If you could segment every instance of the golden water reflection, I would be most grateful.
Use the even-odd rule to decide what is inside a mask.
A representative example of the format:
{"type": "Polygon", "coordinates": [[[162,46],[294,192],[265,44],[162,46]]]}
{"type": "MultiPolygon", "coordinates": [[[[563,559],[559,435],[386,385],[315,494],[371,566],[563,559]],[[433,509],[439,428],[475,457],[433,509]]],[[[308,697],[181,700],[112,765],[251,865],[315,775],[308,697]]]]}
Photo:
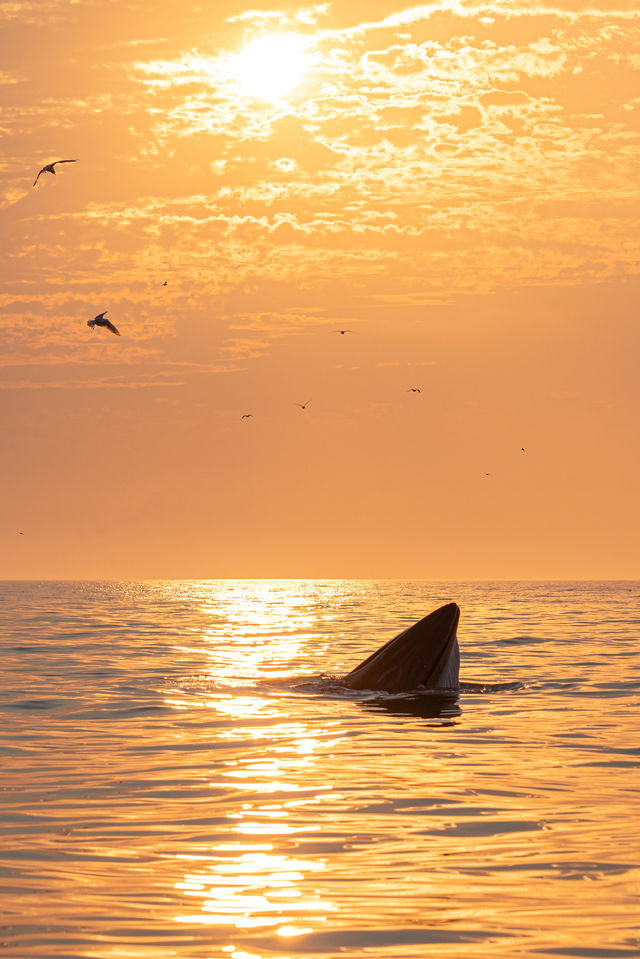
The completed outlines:
{"type": "MultiPolygon", "coordinates": [[[[293,924],[302,913],[307,920],[310,912],[317,921],[323,921],[334,906],[314,895],[303,894],[300,885],[307,875],[325,869],[322,861],[287,856],[277,852],[271,844],[238,843],[214,846],[206,869],[192,868],[176,886],[186,895],[201,899],[200,913],[176,916],[176,922],[214,924],[242,929],[276,926],[279,935],[293,935],[292,930],[302,931],[302,926],[293,924]]],[[[305,931],[312,931],[312,927],[305,927],[305,931]]]]}
{"type": "Polygon", "coordinates": [[[239,767],[221,770],[216,785],[225,778],[230,781],[230,795],[234,796],[226,815],[232,831],[240,837],[238,841],[213,844],[210,855],[182,855],[186,868],[182,880],[174,886],[185,895],[199,900],[199,912],[188,911],[175,917],[181,923],[229,926],[240,929],[273,927],[278,935],[291,936],[313,931],[334,908],[333,904],[317,894],[308,878],[326,867],[323,859],[295,855],[278,848],[280,838],[289,843],[301,836],[316,833],[320,827],[314,822],[300,822],[306,806],[315,807],[326,795],[333,795],[330,785],[323,789],[304,787],[304,773],[313,762],[313,750],[318,748],[318,741],[312,738],[295,743],[293,755],[226,761],[239,767]],[[307,753],[301,757],[296,752],[300,747],[307,753]],[[286,821],[293,813],[296,824],[286,821]],[[277,799],[269,800],[270,794],[277,794],[277,799]]]}
{"type": "Polygon", "coordinates": [[[203,584],[198,611],[200,622],[196,646],[176,647],[209,661],[218,686],[237,687],[267,679],[272,680],[290,676],[292,665],[315,635],[312,631],[315,621],[305,590],[292,588],[290,584],[273,581],[258,581],[225,585],[223,600],[217,583],[203,584]]]}
{"type": "MultiPolygon", "coordinates": [[[[638,646],[635,625],[638,590],[606,588],[605,600],[589,600],[591,586],[571,592],[534,587],[467,586],[463,635],[464,671],[473,678],[522,681],[516,690],[461,694],[461,722],[442,726],[420,715],[293,687],[288,680],[361,657],[426,604],[422,592],[401,586],[354,586],[340,606],[326,600],[323,586],[289,586],[290,599],[263,585],[222,588],[193,584],[154,587],[144,604],[139,591],[105,590],[113,604],[108,629],[96,628],[89,644],[77,611],[52,643],[48,618],[25,653],[30,623],[14,627],[15,648],[8,647],[10,701],[4,725],[2,865],[8,890],[2,939],[12,958],[63,954],[159,959],[178,954],[182,959],[289,959],[301,955],[421,959],[425,954],[460,959],[491,959],[556,952],[637,956],[639,942],[631,917],[637,912],[637,786],[638,646]],[[217,669],[217,646],[228,652],[224,621],[228,606],[241,633],[246,597],[266,597],[265,617],[244,630],[253,666],[284,668],[271,658],[273,647],[297,650],[286,681],[247,681],[242,635],[235,635],[222,682],[217,669]],[[310,630],[296,610],[303,590],[316,619],[310,630]],[[263,633],[265,620],[283,625],[283,636],[263,633]],[[175,641],[195,648],[182,658],[173,653],[175,641]],[[38,698],[14,702],[22,685],[38,698]],[[490,591],[498,612],[485,602],[490,591]]],[[[89,588],[98,627],[103,622],[102,587],[89,588]]]]}
{"type": "MultiPolygon", "coordinates": [[[[187,650],[205,659],[211,687],[194,700],[177,695],[166,698],[167,704],[179,709],[198,707],[217,715],[220,725],[214,725],[219,758],[209,780],[211,787],[229,789],[225,816],[238,841],[213,843],[209,853],[183,854],[177,858],[185,865],[182,879],[174,884],[177,891],[197,907],[175,915],[176,923],[235,928],[239,930],[268,929],[284,939],[313,932],[336,907],[315,889],[313,878],[325,869],[324,858],[299,855],[295,852],[299,837],[316,834],[320,828],[313,818],[313,808],[332,792],[331,784],[318,785],[315,769],[318,753],[332,749],[340,739],[337,719],[328,719],[321,729],[306,722],[290,719],[290,710],[283,706],[280,688],[247,692],[248,686],[291,676],[293,663],[300,659],[311,638],[314,618],[304,593],[278,582],[227,584],[222,607],[218,590],[201,597],[199,608],[201,626],[196,644],[187,650]]],[[[229,946],[234,957],[242,955],[229,946]]]]}

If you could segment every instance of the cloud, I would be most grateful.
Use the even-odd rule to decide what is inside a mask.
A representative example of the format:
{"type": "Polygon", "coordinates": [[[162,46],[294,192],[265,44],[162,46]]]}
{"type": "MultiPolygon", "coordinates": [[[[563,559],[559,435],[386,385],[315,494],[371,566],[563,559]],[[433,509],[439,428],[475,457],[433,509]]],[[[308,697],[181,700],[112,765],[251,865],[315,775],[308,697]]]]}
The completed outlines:
{"type": "Polygon", "coordinates": [[[226,17],[228,23],[242,23],[266,27],[270,29],[297,26],[301,24],[312,25],[316,23],[320,17],[325,16],[328,12],[330,4],[326,3],[298,9],[292,13],[286,13],[282,11],[252,9],[226,17]]]}
{"type": "MultiPolygon", "coordinates": [[[[634,11],[580,2],[436,0],[363,21],[348,21],[349,12],[320,5],[287,11],[227,10],[224,30],[168,40],[157,57],[152,35],[107,42],[112,57],[103,80],[92,73],[79,98],[72,85],[41,98],[22,83],[8,83],[12,99],[3,120],[12,143],[42,133],[79,137],[84,149],[71,189],[68,176],[33,192],[18,149],[4,160],[9,269],[2,329],[29,356],[34,335],[59,357],[70,342],[64,323],[52,327],[52,319],[90,316],[107,304],[119,310],[140,364],[151,350],[166,353],[193,335],[213,351],[211,361],[227,369],[232,357],[263,355],[279,336],[300,335],[328,315],[356,316],[368,303],[410,309],[520,285],[577,284],[637,273],[640,261],[637,188],[640,130],[635,92],[640,17],[634,11]],[[310,66],[304,80],[289,98],[274,103],[243,95],[230,67],[244,30],[298,29],[306,38],[310,66]],[[156,278],[170,276],[170,284],[162,300],[156,278]],[[313,314],[316,303],[330,304],[327,314],[313,314]],[[74,270],[59,269],[72,256],[74,270]],[[256,308],[257,290],[265,308],[256,308]]],[[[50,3],[46,9],[61,15],[65,5],[50,3]]],[[[10,81],[23,74],[12,66],[5,75],[10,81]]],[[[83,359],[75,344],[70,349],[75,362],[83,359]]]]}
{"type": "Polygon", "coordinates": [[[32,377],[21,379],[0,381],[0,390],[97,390],[101,391],[116,390],[133,390],[153,388],[164,389],[185,386],[185,381],[158,374],[147,379],[139,378],[132,378],[128,375],[119,379],[104,374],[93,378],[89,378],[69,380],[41,379],[37,380],[32,377]]]}
{"type": "Polygon", "coordinates": [[[552,398],[563,401],[573,401],[582,398],[585,394],[581,391],[555,390],[550,394],[552,398]]]}

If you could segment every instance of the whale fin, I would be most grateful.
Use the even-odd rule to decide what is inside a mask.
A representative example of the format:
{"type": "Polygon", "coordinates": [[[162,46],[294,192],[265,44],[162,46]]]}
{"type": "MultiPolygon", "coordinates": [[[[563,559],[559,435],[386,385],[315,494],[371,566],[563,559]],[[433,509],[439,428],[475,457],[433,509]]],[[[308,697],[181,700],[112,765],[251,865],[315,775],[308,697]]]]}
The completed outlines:
{"type": "Polygon", "coordinates": [[[453,602],[437,609],[386,643],[357,666],[341,681],[347,686],[354,689],[369,689],[393,692],[407,691],[422,687],[430,689],[457,689],[459,684],[459,671],[460,657],[457,636],[457,629],[460,613],[459,607],[453,602]]]}

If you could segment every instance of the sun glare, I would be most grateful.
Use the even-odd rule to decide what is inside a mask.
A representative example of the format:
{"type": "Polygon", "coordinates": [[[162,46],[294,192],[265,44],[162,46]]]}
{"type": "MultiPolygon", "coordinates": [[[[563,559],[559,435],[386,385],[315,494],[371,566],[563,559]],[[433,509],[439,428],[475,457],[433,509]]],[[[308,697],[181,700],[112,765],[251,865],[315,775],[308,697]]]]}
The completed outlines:
{"type": "Polygon", "coordinates": [[[307,64],[305,52],[306,42],[305,38],[296,34],[273,34],[260,37],[250,42],[235,58],[233,69],[234,76],[245,94],[268,100],[277,100],[289,94],[302,80],[307,64]]]}

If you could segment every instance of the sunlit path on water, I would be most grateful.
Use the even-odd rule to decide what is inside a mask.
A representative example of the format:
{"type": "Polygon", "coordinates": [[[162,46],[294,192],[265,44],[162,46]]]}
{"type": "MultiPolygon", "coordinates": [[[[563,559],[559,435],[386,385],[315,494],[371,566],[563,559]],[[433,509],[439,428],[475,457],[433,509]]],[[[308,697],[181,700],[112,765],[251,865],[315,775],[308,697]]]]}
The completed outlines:
{"type": "Polygon", "coordinates": [[[634,916],[638,885],[637,717],[640,656],[637,638],[637,584],[451,584],[263,581],[124,584],[4,584],[1,589],[4,644],[0,875],[3,888],[2,955],[24,957],[287,959],[299,957],[540,956],[634,956],[640,949],[634,916]],[[462,678],[512,685],[498,692],[462,692],[454,710],[420,712],[407,698],[345,692],[320,674],[343,674],[376,646],[430,609],[452,598],[461,604],[462,678]]]}

